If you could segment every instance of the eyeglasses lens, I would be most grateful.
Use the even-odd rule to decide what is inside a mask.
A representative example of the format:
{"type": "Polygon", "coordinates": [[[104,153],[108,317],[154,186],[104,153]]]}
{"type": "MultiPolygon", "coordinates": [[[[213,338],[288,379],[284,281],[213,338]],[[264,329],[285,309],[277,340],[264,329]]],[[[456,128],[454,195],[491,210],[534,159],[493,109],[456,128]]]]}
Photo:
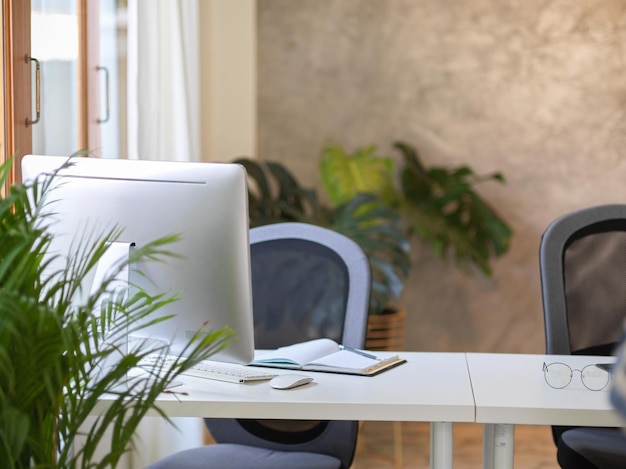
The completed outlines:
{"type": "Polygon", "coordinates": [[[581,378],[584,384],[588,389],[593,390],[600,390],[604,389],[607,385],[610,377],[609,372],[594,365],[589,365],[582,369],[581,374],[581,378]]]}
{"type": "Polygon", "coordinates": [[[571,382],[572,378],[572,371],[570,367],[564,364],[560,363],[552,363],[544,366],[544,376],[547,384],[554,388],[560,389],[565,387],[571,382]]]}

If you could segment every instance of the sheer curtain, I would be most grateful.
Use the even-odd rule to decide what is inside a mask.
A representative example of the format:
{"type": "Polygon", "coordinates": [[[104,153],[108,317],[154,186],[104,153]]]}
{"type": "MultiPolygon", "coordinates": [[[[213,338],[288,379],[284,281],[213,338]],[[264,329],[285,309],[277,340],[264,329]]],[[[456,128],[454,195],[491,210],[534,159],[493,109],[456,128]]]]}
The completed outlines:
{"type": "Polygon", "coordinates": [[[187,161],[200,161],[200,100],[199,31],[199,0],[154,0],[148,1],[128,0],[128,152],[129,158],[138,159],[187,161]]]}
{"type": "MultiPolygon", "coordinates": [[[[200,161],[200,89],[198,0],[128,0],[128,158],[139,159],[185,161],[200,161]]],[[[138,431],[136,448],[128,458],[127,464],[120,465],[130,469],[143,468],[148,464],[174,452],[203,444],[203,421],[198,418],[173,418],[174,426],[157,417],[149,417],[143,421],[138,431]]]]}

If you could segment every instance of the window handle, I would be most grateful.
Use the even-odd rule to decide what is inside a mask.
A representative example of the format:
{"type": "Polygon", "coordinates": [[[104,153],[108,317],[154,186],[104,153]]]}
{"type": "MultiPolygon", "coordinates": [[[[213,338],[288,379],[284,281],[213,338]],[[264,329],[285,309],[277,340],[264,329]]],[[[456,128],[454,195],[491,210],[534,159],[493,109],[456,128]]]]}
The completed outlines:
{"type": "Polygon", "coordinates": [[[40,63],[38,59],[32,57],[27,54],[25,57],[25,61],[27,64],[31,62],[35,62],[35,77],[36,85],[35,90],[36,94],[35,99],[35,119],[31,120],[28,116],[25,121],[26,127],[37,124],[40,120],[41,98],[41,78],[40,63]]]}
{"type": "Polygon", "coordinates": [[[99,123],[105,123],[109,121],[110,115],[110,106],[109,83],[109,71],[107,67],[101,66],[97,66],[96,69],[100,72],[104,72],[105,80],[105,118],[98,118],[97,121],[99,123]]]}

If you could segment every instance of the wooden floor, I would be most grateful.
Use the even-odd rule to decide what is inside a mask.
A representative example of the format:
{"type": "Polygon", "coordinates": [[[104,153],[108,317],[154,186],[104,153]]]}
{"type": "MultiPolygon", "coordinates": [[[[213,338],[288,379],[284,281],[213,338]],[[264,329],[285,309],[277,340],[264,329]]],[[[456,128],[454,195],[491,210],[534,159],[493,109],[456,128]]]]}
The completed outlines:
{"type": "MultiPolygon", "coordinates": [[[[393,438],[394,424],[390,422],[364,422],[361,426],[356,456],[352,469],[374,469],[429,468],[430,425],[426,423],[406,422],[401,423],[402,435],[402,461],[399,465],[394,461],[393,438]]],[[[515,427],[515,442],[514,465],[515,469],[559,469],[555,457],[555,450],[549,427],[541,426],[519,425],[515,427]]],[[[454,469],[482,469],[482,424],[457,424],[453,426],[454,450],[454,469]]]]}

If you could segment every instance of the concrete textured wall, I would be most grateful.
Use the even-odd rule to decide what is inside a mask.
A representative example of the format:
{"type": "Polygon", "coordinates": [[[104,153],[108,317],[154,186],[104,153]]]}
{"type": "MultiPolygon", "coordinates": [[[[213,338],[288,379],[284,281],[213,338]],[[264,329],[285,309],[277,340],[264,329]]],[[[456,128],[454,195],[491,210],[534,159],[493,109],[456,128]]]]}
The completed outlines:
{"type": "Polygon", "coordinates": [[[427,165],[470,165],[479,173],[502,171],[507,179],[506,185],[491,183],[481,186],[481,192],[509,222],[515,232],[510,252],[494,264],[494,278],[468,277],[438,259],[417,242],[414,247],[415,268],[401,302],[408,309],[407,350],[543,353],[544,349],[543,322],[538,263],[538,248],[541,234],[552,219],[570,210],[607,202],[626,202],[626,3],[621,0],[468,0],[258,0],[258,157],[287,162],[304,184],[318,185],[317,161],[322,147],[335,142],[350,150],[374,143],[382,153],[393,155],[390,143],[399,139],[416,145],[427,165]]]}

